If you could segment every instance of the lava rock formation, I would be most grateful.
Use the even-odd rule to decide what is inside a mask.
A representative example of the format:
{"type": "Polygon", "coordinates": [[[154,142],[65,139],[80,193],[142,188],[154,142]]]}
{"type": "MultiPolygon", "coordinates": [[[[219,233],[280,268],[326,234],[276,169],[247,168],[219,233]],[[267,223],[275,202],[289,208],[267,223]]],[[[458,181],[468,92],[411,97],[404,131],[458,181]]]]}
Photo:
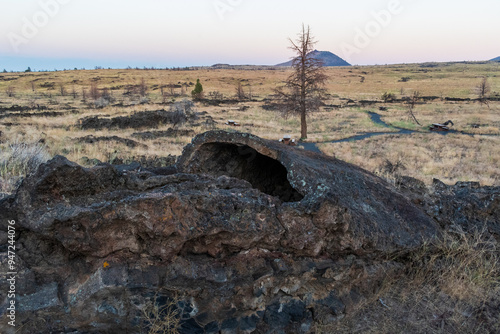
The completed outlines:
{"type": "MultiPolygon", "coordinates": [[[[401,271],[401,264],[387,259],[389,255],[414,249],[441,233],[437,218],[429,213],[434,205],[419,205],[417,193],[400,191],[373,174],[337,159],[268,141],[248,134],[213,131],[195,137],[175,166],[162,173],[153,170],[120,168],[106,163],[87,169],[58,156],[41,166],[35,175],[27,177],[15,194],[0,201],[1,240],[1,262],[4,269],[7,261],[7,220],[16,220],[17,291],[17,323],[23,332],[52,333],[137,333],[148,326],[144,312],[149,305],[163,306],[174,300],[181,323],[180,333],[251,333],[257,330],[272,333],[308,333],[314,321],[326,322],[339,320],[374,292],[386,276],[401,271]]],[[[0,313],[6,310],[6,278],[0,277],[0,313]]],[[[3,333],[7,324],[0,324],[3,333]]]]}

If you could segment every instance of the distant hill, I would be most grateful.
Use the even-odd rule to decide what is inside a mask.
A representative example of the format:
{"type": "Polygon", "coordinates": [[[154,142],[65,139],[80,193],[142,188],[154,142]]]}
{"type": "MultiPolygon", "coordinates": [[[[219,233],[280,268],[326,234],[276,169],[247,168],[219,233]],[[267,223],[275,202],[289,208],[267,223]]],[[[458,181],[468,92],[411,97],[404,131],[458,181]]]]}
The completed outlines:
{"type": "MultiPolygon", "coordinates": [[[[341,58],[334,54],[328,51],[321,51],[315,50],[310,53],[314,56],[314,58],[322,61],[324,66],[351,66],[351,64],[350,64],[341,58]]],[[[292,64],[292,60],[290,60],[290,61],[276,65],[277,66],[291,66],[292,64]]]]}
{"type": "Polygon", "coordinates": [[[500,62],[500,56],[498,57],[497,57],[493,59],[490,60],[492,61],[496,61],[500,62]]]}

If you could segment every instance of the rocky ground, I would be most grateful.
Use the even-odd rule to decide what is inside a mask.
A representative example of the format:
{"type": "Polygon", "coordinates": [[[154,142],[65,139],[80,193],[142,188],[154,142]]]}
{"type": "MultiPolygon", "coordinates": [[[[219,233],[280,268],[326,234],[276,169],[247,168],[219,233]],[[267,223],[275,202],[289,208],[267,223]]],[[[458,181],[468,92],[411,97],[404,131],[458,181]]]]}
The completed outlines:
{"type": "MultiPolygon", "coordinates": [[[[177,327],[181,333],[319,333],[330,325],[355,327],[352,323],[360,308],[380,292],[388,279],[408,275],[407,260],[433,240],[439,240],[451,227],[471,234],[479,228],[497,245],[500,240],[500,188],[467,183],[448,186],[436,180],[430,189],[416,179],[400,177],[397,188],[367,171],[333,158],[282,145],[247,134],[213,131],[195,137],[174,166],[151,168],[139,165],[117,165],[103,164],[87,169],[58,156],[41,166],[35,174],[26,178],[15,194],[0,200],[2,269],[8,266],[8,220],[16,222],[16,266],[18,273],[16,289],[16,323],[21,333],[123,333],[160,332],[162,328],[177,327]]],[[[486,331],[494,331],[500,320],[494,299],[482,312],[472,312],[468,320],[486,331]]],[[[2,276],[0,286],[2,320],[6,318],[8,282],[2,276]]],[[[89,119],[84,125],[100,126],[99,119],[89,119]]],[[[3,333],[9,326],[3,321],[0,327],[3,333]]]]}

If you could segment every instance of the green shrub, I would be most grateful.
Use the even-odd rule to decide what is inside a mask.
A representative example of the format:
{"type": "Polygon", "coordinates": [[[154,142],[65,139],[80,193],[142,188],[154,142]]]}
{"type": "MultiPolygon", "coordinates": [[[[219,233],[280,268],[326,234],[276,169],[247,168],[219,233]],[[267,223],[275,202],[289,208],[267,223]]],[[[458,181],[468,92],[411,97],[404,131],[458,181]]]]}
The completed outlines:
{"type": "Polygon", "coordinates": [[[202,84],[201,84],[199,79],[197,79],[197,83],[196,83],[195,87],[191,93],[194,100],[201,100],[203,97],[203,89],[202,84]]]}

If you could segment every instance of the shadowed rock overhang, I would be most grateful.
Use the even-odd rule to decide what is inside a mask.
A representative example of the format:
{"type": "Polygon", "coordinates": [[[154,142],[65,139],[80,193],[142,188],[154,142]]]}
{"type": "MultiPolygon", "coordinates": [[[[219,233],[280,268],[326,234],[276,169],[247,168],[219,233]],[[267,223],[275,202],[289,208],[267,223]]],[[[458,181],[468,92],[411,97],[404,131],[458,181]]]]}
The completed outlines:
{"type": "MultiPolygon", "coordinates": [[[[267,194],[278,197],[285,202],[281,211],[298,210],[294,215],[290,214],[286,219],[294,219],[302,213],[308,213],[312,220],[311,229],[317,228],[337,231],[338,249],[375,249],[387,251],[399,248],[416,246],[426,239],[435,236],[437,228],[436,223],[384,180],[365,170],[334,158],[288,146],[282,145],[278,142],[263,139],[250,134],[219,131],[211,131],[195,137],[190,145],[186,146],[177,166],[180,172],[218,176],[225,175],[246,180],[255,188],[267,194]]],[[[317,235],[319,241],[324,235],[317,235]]]]}
{"type": "Polygon", "coordinates": [[[262,154],[247,145],[226,143],[206,143],[199,148],[197,158],[200,162],[197,166],[190,170],[190,172],[200,174],[206,174],[217,177],[223,175],[237,178],[245,180],[251,183],[253,187],[269,195],[276,197],[285,202],[294,202],[299,201],[304,197],[298,191],[293,188],[288,180],[286,168],[278,161],[262,154]]]}

